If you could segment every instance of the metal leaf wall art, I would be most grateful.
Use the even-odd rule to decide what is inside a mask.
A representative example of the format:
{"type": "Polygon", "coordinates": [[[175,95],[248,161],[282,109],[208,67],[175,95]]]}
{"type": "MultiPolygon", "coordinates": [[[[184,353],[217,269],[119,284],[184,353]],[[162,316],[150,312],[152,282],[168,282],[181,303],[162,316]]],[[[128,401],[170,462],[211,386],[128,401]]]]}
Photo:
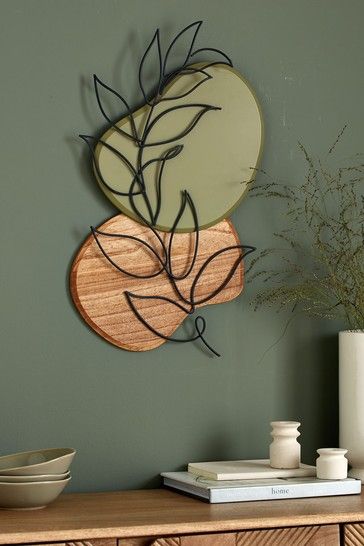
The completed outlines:
{"type": "Polygon", "coordinates": [[[241,244],[231,221],[226,218],[240,201],[261,153],[262,122],[258,104],[249,86],[233,68],[229,56],[216,48],[195,48],[202,21],[198,21],[184,28],[171,42],[163,55],[159,30],[156,31],[139,64],[138,79],[145,106],[133,111],[122,95],[94,74],[96,102],[108,128],[102,137],[80,134],[89,148],[95,175],[100,188],[121,212],[99,227],[91,227],[91,233],[76,256],[71,271],[71,292],[75,305],[87,323],[104,338],[121,348],[134,351],[143,351],[155,348],[167,341],[182,343],[199,340],[210,354],[220,356],[207,334],[206,320],[195,312],[202,306],[231,300],[239,295],[243,287],[243,259],[254,250],[254,246],[241,244]],[[120,103],[120,120],[115,122],[109,110],[107,97],[120,103]],[[190,319],[181,333],[174,333],[186,318],[190,319]],[[214,59],[204,62],[194,60],[206,54],[214,59]],[[248,142],[244,157],[244,142],[235,142],[238,137],[248,142]],[[155,80],[149,85],[149,73],[155,74],[155,80]],[[182,57],[182,61],[175,67],[175,57],[182,57]]]}

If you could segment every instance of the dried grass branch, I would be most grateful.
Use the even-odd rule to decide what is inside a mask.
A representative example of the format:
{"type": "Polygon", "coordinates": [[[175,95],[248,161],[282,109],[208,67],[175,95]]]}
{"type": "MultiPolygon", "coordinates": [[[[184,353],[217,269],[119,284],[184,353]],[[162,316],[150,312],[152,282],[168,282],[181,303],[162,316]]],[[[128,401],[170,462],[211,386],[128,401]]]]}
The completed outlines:
{"type": "MultiPolygon", "coordinates": [[[[249,282],[258,277],[270,287],[261,291],[253,299],[255,309],[265,305],[283,308],[299,309],[310,315],[328,319],[343,318],[350,329],[364,329],[364,198],[363,193],[364,165],[360,160],[360,154],[355,155],[356,163],[331,169],[320,160],[312,157],[301,143],[299,145],[304,155],[307,167],[306,174],[301,185],[291,186],[275,181],[264,172],[260,171],[264,181],[251,188],[250,195],[260,197],[276,199],[283,203],[285,210],[285,228],[274,234],[276,241],[285,244],[283,249],[274,248],[262,251],[252,262],[249,282]],[[280,266],[275,269],[265,268],[261,266],[271,255],[279,256],[280,266]]],[[[330,157],[344,131],[343,129],[328,153],[330,157]]]]}

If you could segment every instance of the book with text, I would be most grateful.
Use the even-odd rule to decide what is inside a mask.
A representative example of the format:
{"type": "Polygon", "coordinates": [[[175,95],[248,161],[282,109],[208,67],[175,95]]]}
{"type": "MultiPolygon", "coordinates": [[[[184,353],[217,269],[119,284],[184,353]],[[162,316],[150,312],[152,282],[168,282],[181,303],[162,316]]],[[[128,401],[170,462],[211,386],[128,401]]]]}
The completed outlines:
{"type": "Polygon", "coordinates": [[[188,471],[193,474],[214,480],[236,480],[249,479],[272,478],[288,478],[316,476],[316,467],[311,465],[301,464],[298,468],[290,469],[277,469],[271,467],[269,459],[261,459],[257,460],[245,460],[223,461],[188,463],[188,471]]]}
{"type": "Polygon", "coordinates": [[[196,476],[188,472],[165,472],[161,474],[165,486],[206,499],[211,503],[237,502],[248,501],[327,496],[361,494],[361,481],[353,478],[349,478],[342,480],[322,480],[310,477],[243,480],[218,481],[196,476]]]}

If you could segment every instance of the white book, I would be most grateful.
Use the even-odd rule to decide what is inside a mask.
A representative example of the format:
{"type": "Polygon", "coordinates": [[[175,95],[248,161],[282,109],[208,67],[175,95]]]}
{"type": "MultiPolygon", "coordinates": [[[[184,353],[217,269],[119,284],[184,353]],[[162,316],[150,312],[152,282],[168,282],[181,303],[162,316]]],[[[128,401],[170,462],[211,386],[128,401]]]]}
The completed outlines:
{"type": "Polygon", "coordinates": [[[224,461],[208,462],[188,463],[188,471],[193,474],[215,480],[233,480],[269,478],[309,477],[316,476],[316,467],[310,465],[300,464],[300,467],[295,469],[276,469],[271,467],[269,459],[264,459],[260,460],[246,460],[224,461]]]}
{"type": "Polygon", "coordinates": [[[187,472],[167,472],[162,474],[164,485],[205,499],[212,503],[220,503],[265,500],[295,498],[330,496],[356,494],[361,494],[361,480],[350,478],[342,480],[323,480],[311,477],[244,480],[220,481],[212,480],[196,476],[187,472]]]}

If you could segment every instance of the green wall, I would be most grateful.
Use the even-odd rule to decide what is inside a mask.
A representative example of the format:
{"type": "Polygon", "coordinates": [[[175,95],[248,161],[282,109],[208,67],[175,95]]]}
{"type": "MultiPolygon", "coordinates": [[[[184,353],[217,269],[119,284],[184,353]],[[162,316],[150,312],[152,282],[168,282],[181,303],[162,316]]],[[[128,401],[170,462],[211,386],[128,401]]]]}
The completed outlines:
{"type": "MultiPolygon", "coordinates": [[[[136,85],[135,65],[157,25],[167,38],[185,25],[202,17],[201,44],[223,48],[255,89],[262,106],[266,128],[263,168],[289,182],[299,181],[304,169],[296,141],[301,140],[316,154],[325,152],[345,122],[350,126],[339,151],[346,153],[360,151],[363,113],[363,56],[362,27],[364,4],[361,0],[209,0],[0,0],[1,110],[1,197],[0,201],[1,277],[1,300],[0,451],[4,453],[53,446],[74,446],[78,451],[71,490],[100,490],[156,486],[159,471],[181,469],[190,460],[266,457],[269,443],[269,421],[273,419],[302,419],[304,460],[313,461],[316,448],[337,444],[337,380],[336,325],[301,318],[294,321],[281,341],[262,358],[264,352],[280,335],[288,317],[269,310],[252,311],[248,304],[256,288],[250,285],[240,300],[204,310],[210,337],[223,355],[221,359],[210,358],[196,346],[167,344],[150,353],[134,354],[120,350],[102,340],[85,325],[73,308],[68,291],[68,274],[73,255],[87,234],[89,224],[97,225],[116,212],[95,185],[82,142],[75,136],[80,132],[96,132],[102,125],[90,84],[93,71],[134,100],[136,85]]],[[[264,248],[272,244],[272,233],[283,224],[282,217],[270,201],[246,199],[232,217],[243,241],[264,248]]]]}

